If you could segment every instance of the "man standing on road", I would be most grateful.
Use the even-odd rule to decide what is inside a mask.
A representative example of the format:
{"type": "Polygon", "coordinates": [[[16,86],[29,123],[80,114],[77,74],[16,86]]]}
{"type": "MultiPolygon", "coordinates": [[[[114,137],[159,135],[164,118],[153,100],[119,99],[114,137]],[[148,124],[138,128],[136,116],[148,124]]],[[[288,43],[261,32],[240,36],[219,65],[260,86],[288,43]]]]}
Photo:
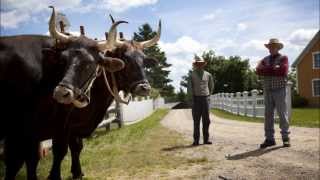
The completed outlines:
{"type": "Polygon", "coordinates": [[[265,44],[265,47],[269,49],[270,54],[261,60],[256,68],[256,73],[263,78],[264,93],[265,113],[264,131],[265,129],[265,140],[260,146],[260,148],[265,148],[276,144],[274,137],[274,109],[276,108],[279,116],[280,122],[281,133],[284,147],[290,147],[288,114],[286,102],[285,100],[286,96],[286,88],[288,69],[288,60],[287,56],[280,54],[279,50],[283,48],[283,44],[277,39],[270,39],[268,44],[265,44]]]}
{"type": "Polygon", "coordinates": [[[204,70],[206,62],[199,57],[195,56],[193,64],[193,70],[189,81],[188,88],[188,93],[192,95],[192,113],[194,124],[194,128],[193,135],[194,141],[192,145],[195,146],[199,145],[200,131],[200,120],[202,117],[202,127],[204,144],[213,144],[209,139],[209,129],[210,121],[209,114],[210,96],[213,91],[213,80],[212,75],[208,72],[204,70]]]}

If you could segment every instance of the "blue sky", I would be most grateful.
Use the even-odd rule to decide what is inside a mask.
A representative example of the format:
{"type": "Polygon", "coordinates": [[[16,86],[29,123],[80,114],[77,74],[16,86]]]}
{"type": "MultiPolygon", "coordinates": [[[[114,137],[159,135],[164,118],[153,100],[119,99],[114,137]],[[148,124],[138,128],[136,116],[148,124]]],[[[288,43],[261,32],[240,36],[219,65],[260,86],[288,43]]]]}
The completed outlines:
{"type": "Polygon", "coordinates": [[[159,43],[162,50],[166,52],[168,62],[172,64],[170,77],[173,81],[173,85],[178,89],[181,78],[191,67],[192,58],[195,52],[200,54],[204,51],[212,49],[219,55],[227,56],[238,55],[244,58],[249,58],[252,69],[258,61],[268,53],[263,44],[273,37],[278,38],[284,43],[285,47],[281,52],[288,55],[291,64],[319,29],[319,0],[241,0],[227,0],[223,1],[213,0],[99,0],[23,0],[1,0],[1,25],[0,30],[1,36],[21,34],[48,34],[48,27],[47,22],[50,15],[49,5],[54,5],[57,10],[65,14],[71,23],[70,32],[79,32],[79,26],[84,24],[86,35],[90,37],[102,39],[110,24],[110,19],[106,16],[110,13],[118,20],[126,20],[130,24],[121,24],[118,30],[124,32],[126,38],[129,40],[143,23],[149,23],[155,30],[159,19],[162,19],[162,36],[159,43]]]}

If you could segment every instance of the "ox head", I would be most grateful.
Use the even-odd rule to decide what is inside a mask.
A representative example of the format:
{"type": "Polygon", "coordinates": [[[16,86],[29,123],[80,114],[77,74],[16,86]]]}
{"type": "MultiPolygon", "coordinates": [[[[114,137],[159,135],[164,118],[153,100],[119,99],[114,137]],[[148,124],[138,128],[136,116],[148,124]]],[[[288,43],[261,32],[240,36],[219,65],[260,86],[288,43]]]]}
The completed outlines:
{"type": "Polygon", "coordinates": [[[60,54],[60,59],[66,62],[65,70],[65,74],[62,80],[56,87],[53,94],[54,99],[63,104],[73,104],[79,108],[85,107],[89,102],[90,99],[88,93],[101,68],[109,72],[113,72],[121,70],[124,66],[123,61],[117,58],[105,57],[103,53],[105,51],[114,49],[113,41],[111,39],[115,38],[111,36],[116,33],[116,26],[122,23],[127,23],[123,21],[115,22],[111,27],[109,33],[111,35],[108,41],[99,43],[84,36],[77,37],[63,34],[56,30],[55,25],[55,9],[51,6],[53,10],[49,23],[49,32],[53,38],[57,39],[58,43],[63,44],[65,47],[60,54]]]}
{"type": "MultiPolygon", "coordinates": [[[[135,95],[144,96],[148,96],[151,90],[151,87],[146,77],[144,70],[145,64],[153,64],[157,62],[154,58],[148,57],[144,54],[143,50],[154,45],[159,41],[161,33],[161,20],[159,22],[157,33],[152,39],[143,42],[139,42],[132,40],[122,40],[114,39],[114,44],[116,48],[112,51],[107,51],[106,56],[118,58],[124,61],[125,65],[123,69],[119,71],[114,73],[114,74],[119,90],[122,90],[127,93],[131,93],[135,95]]],[[[114,92],[114,96],[118,96],[118,92],[114,92]]],[[[122,100],[122,102],[126,102],[122,100]]]]}

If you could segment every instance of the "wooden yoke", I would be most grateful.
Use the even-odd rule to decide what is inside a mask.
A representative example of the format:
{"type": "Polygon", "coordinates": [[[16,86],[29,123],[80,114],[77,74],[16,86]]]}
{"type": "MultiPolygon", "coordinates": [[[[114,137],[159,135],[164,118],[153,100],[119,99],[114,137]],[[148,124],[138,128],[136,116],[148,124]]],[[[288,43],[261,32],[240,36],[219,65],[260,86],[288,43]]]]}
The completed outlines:
{"type": "Polygon", "coordinates": [[[66,25],[62,22],[64,21],[59,21],[59,25],[60,27],[61,33],[65,33],[65,30],[64,29],[66,25]]]}
{"type": "Polygon", "coordinates": [[[80,33],[83,37],[85,35],[84,26],[80,26],[80,33]]]}

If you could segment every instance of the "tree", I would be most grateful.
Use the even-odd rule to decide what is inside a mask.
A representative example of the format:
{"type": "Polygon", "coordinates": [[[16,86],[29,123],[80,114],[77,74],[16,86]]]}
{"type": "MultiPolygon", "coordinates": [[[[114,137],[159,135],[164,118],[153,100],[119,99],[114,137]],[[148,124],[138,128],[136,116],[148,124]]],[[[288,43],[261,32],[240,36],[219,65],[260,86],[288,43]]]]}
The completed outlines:
{"type": "Polygon", "coordinates": [[[177,94],[177,100],[180,102],[185,102],[186,100],[186,94],[181,87],[179,91],[177,94]]]}
{"type": "Polygon", "coordinates": [[[257,74],[253,70],[249,69],[247,73],[245,84],[245,90],[249,91],[253,89],[262,89],[262,85],[259,79],[257,74]]]}
{"type": "Polygon", "coordinates": [[[295,94],[296,92],[297,94],[297,81],[296,76],[297,78],[296,73],[296,69],[294,68],[292,68],[288,75],[288,81],[290,81],[294,84],[292,84],[292,88],[295,94]]]}
{"type": "MultiPolygon", "coordinates": [[[[158,89],[160,94],[163,96],[174,96],[174,88],[173,86],[169,84],[172,80],[168,78],[170,71],[165,69],[170,67],[171,65],[166,62],[167,59],[165,53],[161,51],[157,44],[154,46],[145,49],[144,52],[146,55],[154,58],[158,60],[159,61],[155,64],[151,65],[152,64],[147,64],[145,65],[146,75],[148,80],[153,88],[158,89]]],[[[134,35],[133,39],[137,41],[143,41],[148,40],[152,38],[156,35],[156,32],[152,30],[152,29],[149,24],[146,23],[139,27],[138,33],[134,33],[134,35]]]]}

